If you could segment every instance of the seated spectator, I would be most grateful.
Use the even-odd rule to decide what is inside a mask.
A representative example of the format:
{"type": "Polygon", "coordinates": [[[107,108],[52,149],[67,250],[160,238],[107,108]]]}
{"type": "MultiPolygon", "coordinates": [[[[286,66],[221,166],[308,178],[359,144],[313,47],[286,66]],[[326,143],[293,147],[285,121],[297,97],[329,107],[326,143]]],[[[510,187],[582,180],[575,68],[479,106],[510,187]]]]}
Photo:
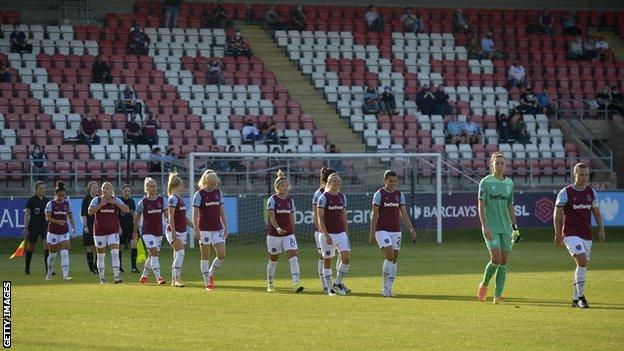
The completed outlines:
{"type": "Polygon", "coordinates": [[[227,11],[221,1],[216,1],[215,6],[213,10],[210,14],[205,14],[204,19],[204,23],[206,27],[211,28],[224,28],[228,29],[233,27],[233,22],[232,17],[227,11]]]}
{"type": "Polygon", "coordinates": [[[110,69],[107,63],[103,61],[101,55],[96,55],[96,61],[93,63],[92,68],[91,77],[92,75],[92,83],[112,83],[112,77],[110,74],[110,69]]]}
{"type": "Polygon", "coordinates": [[[9,70],[9,68],[4,61],[0,61],[0,82],[4,82],[6,83],[11,82],[11,74],[9,70]]]}
{"type": "Polygon", "coordinates": [[[522,114],[518,113],[511,119],[513,136],[516,142],[523,144],[526,144],[530,142],[530,135],[526,127],[522,114]]]}
{"type": "Polygon", "coordinates": [[[10,35],[10,51],[14,53],[32,53],[33,48],[31,43],[30,45],[24,32],[18,29],[20,23],[16,23],[14,26],[14,31],[10,35]]]}
{"type": "Polygon", "coordinates": [[[594,36],[590,36],[586,42],[584,44],[584,53],[583,58],[589,61],[594,61],[598,59],[598,50],[596,46],[596,39],[594,36]]]}
{"type": "Polygon", "coordinates": [[[235,35],[228,37],[227,42],[227,52],[231,55],[235,57],[242,55],[249,57],[253,54],[249,45],[244,39],[241,35],[240,30],[236,29],[235,35]]]}
{"type": "Polygon", "coordinates": [[[446,135],[447,143],[456,144],[465,143],[466,139],[463,130],[463,123],[458,120],[457,116],[453,115],[452,114],[451,119],[447,124],[446,131],[446,135]]]}
{"type": "Polygon", "coordinates": [[[157,147],[153,148],[153,149],[149,156],[148,162],[149,168],[149,172],[152,173],[162,173],[163,167],[162,169],[163,157],[161,152],[161,148],[157,146],[157,147]]]}
{"type": "Polygon", "coordinates": [[[520,65],[518,60],[515,60],[508,70],[508,87],[510,88],[522,86],[526,83],[526,75],[524,67],[520,65]]]}
{"type": "Polygon", "coordinates": [[[397,114],[397,108],[395,96],[390,86],[385,86],[384,91],[381,95],[380,100],[379,98],[380,103],[380,107],[381,113],[385,113],[389,115],[397,114]]]}
{"type": "Polygon", "coordinates": [[[138,159],[138,150],[137,145],[143,143],[143,137],[141,125],[136,121],[136,114],[130,114],[130,120],[126,123],[125,130],[125,140],[134,146],[137,157],[138,159]]]}
{"type": "Polygon", "coordinates": [[[608,43],[602,35],[595,44],[595,47],[597,51],[597,56],[600,61],[603,62],[609,59],[610,57],[610,48],[608,43]]]}
{"type": "Polygon", "coordinates": [[[251,119],[248,119],[244,126],[242,128],[242,134],[243,140],[253,142],[261,140],[263,138],[259,131],[257,127],[251,119]]]}
{"type": "Polygon", "coordinates": [[[370,84],[366,89],[364,96],[364,105],[366,113],[378,114],[380,112],[379,107],[379,95],[375,86],[370,84]]]}
{"type": "Polygon", "coordinates": [[[481,128],[472,120],[470,115],[468,115],[466,121],[463,125],[463,133],[466,139],[466,142],[472,145],[475,144],[481,143],[481,139],[482,135],[481,128]]]}
{"type": "Polygon", "coordinates": [[[481,41],[478,35],[478,33],[474,32],[469,40],[467,49],[468,53],[468,58],[471,59],[476,59],[480,60],[482,58],[483,54],[483,50],[481,45],[481,41]]]}
{"type": "Polygon", "coordinates": [[[418,107],[422,114],[429,115],[433,114],[435,98],[428,85],[426,83],[421,90],[417,93],[416,98],[416,102],[418,107]]]}
{"type": "Polygon", "coordinates": [[[38,145],[34,145],[33,150],[29,155],[30,164],[33,177],[37,180],[47,181],[49,170],[48,172],[47,165],[47,161],[46,163],[47,158],[45,153],[43,149],[38,145]]]}
{"type": "Polygon", "coordinates": [[[165,154],[162,158],[165,168],[166,171],[170,173],[173,172],[178,172],[182,171],[182,166],[179,159],[175,153],[173,147],[168,147],[165,154]]]}
{"type": "Polygon", "coordinates": [[[509,143],[516,140],[513,137],[513,128],[512,123],[507,114],[503,113],[499,115],[498,110],[496,116],[497,125],[497,129],[499,137],[499,141],[503,143],[509,143]]]}
{"type": "Polygon", "coordinates": [[[584,53],[582,40],[580,36],[577,36],[573,41],[569,43],[567,58],[573,60],[579,60],[583,59],[584,53]]]}
{"type": "Polygon", "coordinates": [[[582,30],[578,27],[576,25],[576,19],[575,15],[571,12],[569,11],[565,11],[562,18],[563,32],[564,34],[569,35],[575,35],[577,36],[582,34],[582,30]]]}
{"type": "Polygon", "coordinates": [[[541,113],[541,109],[540,109],[536,95],[534,94],[530,85],[524,86],[524,90],[521,94],[520,99],[520,106],[523,112],[529,114],[536,114],[541,113]]]}
{"type": "Polygon", "coordinates": [[[549,96],[549,88],[546,87],[543,91],[537,94],[537,98],[539,107],[541,110],[540,114],[541,113],[546,114],[550,112],[551,108],[551,104],[549,96]]]}
{"type": "Polygon", "coordinates": [[[165,6],[165,19],[164,28],[175,28],[177,27],[178,18],[182,1],[183,0],[164,0],[165,6]],[[171,27],[169,25],[171,22],[171,27]]]}
{"type": "Polygon", "coordinates": [[[444,86],[440,86],[434,89],[433,97],[434,95],[433,107],[431,113],[441,115],[449,115],[453,113],[452,107],[448,101],[449,95],[445,91],[444,86]]]}
{"type": "Polygon", "coordinates": [[[128,43],[128,53],[136,55],[148,55],[148,47],[151,40],[141,29],[139,26],[135,26],[133,31],[129,33],[127,41],[128,43]]]}
{"type": "MultiPolygon", "coordinates": [[[[344,164],[343,160],[336,158],[331,158],[329,159],[328,160],[328,167],[333,169],[337,172],[342,172],[346,171],[346,168],[344,164]]],[[[332,154],[336,154],[340,153],[335,144],[330,144],[329,148],[328,153],[332,154]]],[[[343,178],[343,182],[345,178],[343,178]]]]}
{"type": "Polygon", "coordinates": [[[222,85],[226,83],[223,73],[222,74],[223,65],[221,60],[217,58],[211,58],[210,64],[208,70],[208,83],[211,84],[222,85]]]}
{"type": "Polygon", "coordinates": [[[615,85],[611,87],[611,104],[608,109],[612,110],[617,111],[617,113],[623,116],[624,116],[624,97],[621,91],[620,90],[619,86],[615,85]]]}
{"type": "Polygon", "coordinates": [[[124,90],[119,90],[118,103],[118,108],[128,117],[128,113],[138,113],[142,117],[142,107],[141,103],[137,101],[137,95],[133,88],[131,84],[126,84],[124,90]]]}
{"type": "Polygon", "coordinates": [[[286,30],[288,27],[287,23],[282,22],[279,15],[276,11],[274,5],[269,5],[269,8],[264,12],[262,22],[262,29],[269,31],[273,36],[274,31],[279,30],[286,30]]]}
{"type": "MultiPolygon", "coordinates": [[[[238,158],[232,158],[227,163],[227,168],[229,172],[244,172],[248,169],[248,164],[246,163],[244,164],[240,162],[238,158]]],[[[235,154],[238,153],[236,146],[232,145],[230,145],[227,152],[235,154]]]]}
{"type": "Polygon", "coordinates": [[[453,18],[453,22],[454,30],[457,32],[469,32],[470,30],[470,24],[468,19],[461,8],[459,8],[455,10],[455,14],[453,18]]]}
{"type": "Polygon", "coordinates": [[[540,26],[542,33],[550,35],[554,34],[554,30],[553,26],[554,22],[554,19],[552,15],[547,7],[545,7],[542,11],[538,17],[538,22],[540,26]]]}
{"type": "Polygon", "coordinates": [[[142,127],[142,133],[144,137],[144,142],[150,146],[150,149],[154,144],[158,144],[158,129],[160,129],[160,126],[156,116],[152,113],[149,113],[147,117],[143,122],[142,127]]]}
{"type": "Polygon", "coordinates": [[[383,32],[384,30],[385,24],[383,16],[378,11],[377,7],[374,5],[370,5],[367,10],[364,16],[366,32],[367,31],[383,32]]]}
{"type": "MultiPolygon", "coordinates": [[[[217,172],[223,172],[230,171],[228,164],[228,162],[222,158],[215,158],[211,163],[210,165],[207,165],[207,168],[213,169],[217,172]]],[[[218,146],[213,146],[211,152],[215,153],[219,153],[222,151],[220,151],[218,146]]],[[[230,145],[230,148],[234,148],[234,153],[236,153],[236,148],[234,145],[230,145]]]]}
{"type": "Polygon", "coordinates": [[[260,134],[264,137],[266,144],[270,143],[277,144],[279,143],[279,139],[276,126],[272,119],[268,118],[267,120],[262,123],[260,129],[260,134]]]}
{"type": "Polygon", "coordinates": [[[87,117],[82,118],[79,130],[80,133],[79,138],[86,143],[90,148],[92,144],[99,144],[99,138],[96,134],[98,127],[98,122],[94,118],[92,114],[87,114],[87,117]]]}
{"type": "Polygon", "coordinates": [[[492,31],[487,31],[484,36],[481,40],[481,46],[483,51],[482,58],[491,59],[489,60],[502,59],[506,57],[505,53],[501,51],[497,51],[496,48],[495,43],[492,38],[492,31]]]}
{"type": "Polygon", "coordinates": [[[400,19],[404,26],[404,32],[422,33],[425,31],[424,26],[424,22],[419,14],[413,14],[410,7],[406,7],[404,15],[400,19]]]}
{"type": "Polygon", "coordinates": [[[290,15],[290,25],[292,29],[301,31],[305,31],[307,28],[307,18],[303,11],[302,5],[297,5],[292,8],[290,15]]]}

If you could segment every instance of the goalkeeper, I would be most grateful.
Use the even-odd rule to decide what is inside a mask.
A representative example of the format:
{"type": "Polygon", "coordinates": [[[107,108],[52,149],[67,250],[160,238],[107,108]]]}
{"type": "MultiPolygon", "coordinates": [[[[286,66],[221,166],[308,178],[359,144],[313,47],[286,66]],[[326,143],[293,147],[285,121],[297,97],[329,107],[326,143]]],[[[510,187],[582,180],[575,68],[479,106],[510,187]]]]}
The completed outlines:
{"type": "Polygon", "coordinates": [[[506,160],[502,153],[498,152],[491,155],[490,164],[491,174],[482,179],[479,186],[478,207],[478,213],[482,228],[482,233],[491,258],[485,268],[483,279],[479,286],[477,297],[481,302],[485,302],[489,283],[492,277],[496,274],[496,288],[493,303],[497,304],[503,302],[502,295],[505,285],[507,269],[506,265],[508,256],[512,249],[513,244],[521,239],[514,212],[514,188],[513,181],[505,176],[506,160]]]}

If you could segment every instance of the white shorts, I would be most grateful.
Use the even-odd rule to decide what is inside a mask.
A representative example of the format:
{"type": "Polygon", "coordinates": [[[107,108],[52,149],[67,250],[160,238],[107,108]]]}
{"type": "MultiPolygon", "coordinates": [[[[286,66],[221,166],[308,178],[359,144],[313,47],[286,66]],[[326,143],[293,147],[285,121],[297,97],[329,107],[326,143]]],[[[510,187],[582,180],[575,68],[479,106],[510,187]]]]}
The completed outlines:
{"type": "Polygon", "coordinates": [[[294,234],[292,234],[287,236],[281,237],[267,235],[266,240],[268,253],[272,255],[278,254],[284,252],[298,249],[297,242],[294,234]]]}
{"type": "Polygon", "coordinates": [[[339,233],[335,234],[329,234],[332,239],[332,245],[328,245],[326,240],[324,234],[319,232],[317,236],[318,236],[318,241],[321,246],[321,253],[324,258],[330,258],[335,256],[336,249],[339,252],[346,251],[350,251],[349,239],[346,232],[339,233]]]}
{"type": "Polygon", "coordinates": [[[46,242],[49,244],[56,245],[54,244],[59,244],[62,242],[70,240],[69,236],[69,232],[64,234],[54,234],[49,232],[47,233],[46,242]]]}
{"type": "Polygon", "coordinates": [[[149,234],[143,234],[142,237],[144,242],[147,249],[155,249],[159,251],[162,243],[162,236],[157,236],[149,234]]]}
{"type": "Polygon", "coordinates": [[[103,248],[110,245],[117,244],[117,246],[120,242],[119,234],[118,233],[114,233],[114,234],[103,235],[99,236],[94,236],[95,246],[98,248],[103,248]]]}
{"type": "Polygon", "coordinates": [[[571,256],[573,256],[584,253],[586,255],[587,261],[589,261],[591,252],[592,245],[592,241],[583,239],[577,236],[567,236],[562,239],[565,245],[571,256]]]}
{"type": "MultiPolygon", "coordinates": [[[[187,233],[186,231],[184,232],[176,232],[176,237],[182,242],[183,246],[186,245],[187,237],[187,233]]],[[[173,236],[171,231],[167,230],[166,231],[166,237],[167,241],[171,244],[173,240],[173,236]]]]}
{"type": "Polygon", "coordinates": [[[224,231],[222,230],[218,230],[220,231],[200,231],[200,245],[214,245],[218,243],[225,243],[224,231]]]}
{"type": "Polygon", "coordinates": [[[399,251],[401,246],[402,232],[391,232],[380,230],[381,231],[376,231],[375,236],[378,245],[380,249],[388,246],[392,246],[393,250],[399,251]]]}

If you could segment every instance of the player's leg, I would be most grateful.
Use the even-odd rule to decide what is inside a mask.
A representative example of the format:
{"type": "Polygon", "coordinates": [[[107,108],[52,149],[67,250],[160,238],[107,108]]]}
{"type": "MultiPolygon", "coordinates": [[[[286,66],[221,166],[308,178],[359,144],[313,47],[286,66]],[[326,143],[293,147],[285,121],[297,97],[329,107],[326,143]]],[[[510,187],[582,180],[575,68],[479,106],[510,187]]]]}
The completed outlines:
{"type": "Polygon", "coordinates": [[[484,303],[487,296],[487,289],[490,281],[497,271],[502,258],[501,257],[500,243],[498,239],[494,233],[493,235],[493,240],[489,240],[485,239],[487,247],[488,247],[491,259],[487,264],[485,268],[482,281],[479,285],[479,289],[477,295],[478,300],[484,303]]]}
{"type": "Polygon", "coordinates": [[[96,265],[100,281],[100,285],[106,283],[105,272],[105,258],[106,240],[106,236],[94,236],[94,239],[97,257],[96,265]]]}
{"type": "Polygon", "coordinates": [[[510,251],[505,250],[501,250],[501,258],[496,274],[496,285],[495,294],[493,302],[496,303],[503,303],[502,296],[506,282],[507,268],[507,259],[510,251]]]}
{"type": "MultiPolygon", "coordinates": [[[[39,237],[39,231],[37,230],[30,230],[28,231],[27,240],[27,249],[25,253],[25,274],[29,275],[30,273],[30,265],[32,258],[33,254],[35,250],[36,243],[39,237]]],[[[47,273],[47,268],[46,270],[46,275],[47,273]]]]}
{"type": "Polygon", "coordinates": [[[323,278],[328,289],[327,293],[331,296],[335,295],[336,293],[332,287],[332,282],[333,274],[331,266],[332,262],[332,259],[335,255],[335,240],[332,244],[328,244],[324,234],[319,233],[319,242],[321,246],[321,250],[323,257],[323,278]]]}
{"type": "Polygon", "coordinates": [[[130,240],[131,254],[131,263],[132,267],[131,272],[133,273],[137,273],[139,272],[136,261],[137,261],[138,252],[137,245],[137,241],[133,239],[130,240]]]}
{"type": "Polygon", "coordinates": [[[341,261],[333,287],[334,291],[335,289],[338,294],[346,295],[349,289],[348,289],[343,282],[346,275],[348,274],[350,262],[350,247],[346,233],[341,233],[333,237],[333,238],[338,249],[340,253],[341,261]]]}
{"type": "Polygon", "coordinates": [[[183,287],[184,285],[181,280],[181,271],[185,255],[183,236],[187,234],[179,235],[175,233],[171,233],[172,239],[170,242],[174,252],[173,252],[172,275],[172,285],[176,287],[183,287]]]}
{"type": "Polygon", "coordinates": [[[392,233],[390,236],[392,243],[393,252],[394,256],[392,274],[390,282],[390,292],[391,296],[395,296],[393,292],[393,285],[395,281],[397,275],[398,269],[398,260],[399,252],[401,247],[402,239],[402,235],[401,231],[396,233],[392,233]]]}
{"type": "Polygon", "coordinates": [[[210,283],[209,272],[210,264],[209,264],[211,248],[209,236],[209,232],[201,232],[200,245],[201,258],[200,263],[200,268],[204,281],[206,289],[209,289],[209,281],[210,283]]]}
{"type": "Polygon", "coordinates": [[[153,245],[154,237],[148,234],[143,234],[139,240],[143,240],[145,247],[148,251],[148,257],[147,257],[140,277],[139,282],[143,284],[147,284],[149,280],[149,272],[152,271],[152,265],[151,254],[148,248],[153,245]]]}
{"type": "Polygon", "coordinates": [[[89,228],[88,233],[85,231],[83,231],[83,245],[86,249],[86,258],[90,274],[97,274],[98,272],[96,268],[95,259],[95,254],[96,250],[94,236],[92,230],[94,228],[89,228]]]}
{"type": "Polygon", "coordinates": [[[392,246],[391,240],[388,232],[384,231],[375,231],[375,238],[378,245],[384,258],[381,269],[382,273],[382,286],[381,290],[382,296],[388,297],[390,292],[389,281],[393,268],[394,256],[394,252],[392,246]]]}
{"type": "Polygon", "coordinates": [[[61,264],[62,271],[64,279],[67,281],[74,280],[69,274],[69,265],[70,267],[69,256],[70,242],[68,234],[65,234],[63,241],[59,244],[60,248],[61,264]]]}
{"type": "Polygon", "coordinates": [[[275,291],[274,282],[274,278],[278,259],[279,255],[282,251],[281,242],[278,237],[267,235],[266,238],[268,256],[268,260],[266,269],[267,279],[267,292],[271,293],[275,291]]]}
{"type": "Polygon", "coordinates": [[[108,235],[108,245],[110,250],[112,267],[114,280],[114,284],[118,284],[122,282],[120,274],[120,270],[119,247],[120,247],[119,240],[119,234],[114,234],[108,235]]]}
{"type": "Polygon", "coordinates": [[[49,252],[47,259],[45,280],[52,280],[52,272],[55,262],[59,245],[57,238],[58,236],[54,234],[48,233],[47,238],[49,243],[47,247],[49,252]]]}
{"type": "Polygon", "coordinates": [[[288,258],[290,267],[291,275],[293,283],[293,291],[296,293],[302,292],[304,288],[300,284],[300,268],[297,255],[298,246],[296,240],[295,235],[289,235],[289,236],[282,238],[282,246],[285,251],[288,258]]]}
{"type": "Polygon", "coordinates": [[[575,295],[573,299],[578,307],[585,308],[589,307],[586,300],[584,295],[585,291],[586,273],[588,260],[587,259],[587,255],[584,253],[580,253],[573,256],[576,266],[574,278],[575,295]]]}
{"type": "MultiPolygon", "coordinates": [[[[48,232],[41,232],[40,235],[42,240],[42,244],[44,252],[44,259],[45,269],[47,273],[48,271],[48,264],[49,250],[49,246],[47,241],[46,234],[48,232]]],[[[53,267],[52,270],[52,274],[54,274],[53,271],[53,267]]]]}
{"type": "Polygon", "coordinates": [[[318,254],[317,267],[317,271],[319,278],[321,282],[322,289],[324,293],[327,293],[327,286],[325,285],[325,281],[323,277],[323,270],[324,264],[321,246],[319,240],[319,232],[314,231],[314,237],[316,244],[318,254]]]}
{"type": "Polygon", "coordinates": [[[209,274],[212,280],[216,271],[221,265],[225,258],[226,254],[226,248],[225,244],[224,231],[222,230],[213,233],[211,240],[216,256],[211,265],[209,274]]]}

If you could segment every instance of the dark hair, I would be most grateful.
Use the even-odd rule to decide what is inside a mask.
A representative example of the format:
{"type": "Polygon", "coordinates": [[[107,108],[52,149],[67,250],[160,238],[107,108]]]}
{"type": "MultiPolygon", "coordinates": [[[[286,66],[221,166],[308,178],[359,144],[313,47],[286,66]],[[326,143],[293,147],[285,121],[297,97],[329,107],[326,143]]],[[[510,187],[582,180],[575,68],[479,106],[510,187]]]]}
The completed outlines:
{"type": "Polygon", "coordinates": [[[384,173],[384,180],[385,180],[391,177],[397,177],[397,175],[395,171],[391,170],[386,170],[384,173]]]}
{"type": "Polygon", "coordinates": [[[58,194],[60,192],[65,192],[65,186],[64,182],[60,181],[58,181],[55,190],[55,194],[58,194]]]}
{"type": "Polygon", "coordinates": [[[321,167],[320,176],[322,182],[327,183],[328,177],[332,174],[337,172],[333,169],[324,167],[322,169],[321,167]]]}
{"type": "Polygon", "coordinates": [[[131,185],[129,184],[124,184],[122,187],[122,191],[126,188],[131,188],[131,185]]]}

